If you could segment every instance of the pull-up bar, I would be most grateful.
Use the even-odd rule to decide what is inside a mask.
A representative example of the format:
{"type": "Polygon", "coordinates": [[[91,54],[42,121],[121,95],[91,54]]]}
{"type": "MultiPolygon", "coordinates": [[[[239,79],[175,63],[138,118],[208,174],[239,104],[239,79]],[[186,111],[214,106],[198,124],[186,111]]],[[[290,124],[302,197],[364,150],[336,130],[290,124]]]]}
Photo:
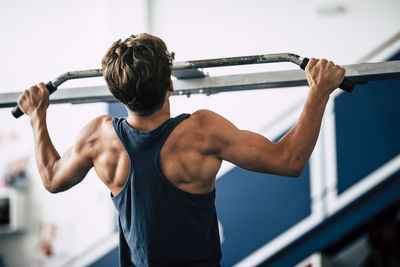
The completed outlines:
{"type": "MultiPolygon", "coordinates": [[[[289,53],[282,53],[280,54],[271,54],[252,56],[222,58],[202,60],[182,62],[175,63],[173,66],[173,75],[179,79],[196,78],[207,76],[198,68],[209,68],[227,66],[250,64],[255,64],[279,62],[291,62],[300,66],[300,68],[304,70],[310,59],[301,57],[297,55],[289,53]]],[[[91,70],[68,72],[58,77],[53,81],[48,82],[46,85],[50,94],[57,90],[58,86],[67,80],[92,77],[97,77],[102,75],[102,70],[100,69],[91,70]]],[[[348,79],[346,77],[339,87],[348,92],[350,92],[354,89],[355,83],[348,79]]],[[[13,116],[17,118],[24,114],[23,113],[17,104],[12,111],[13,116]]]]}
{"type": "MultiPolygon", "coordinates": [[[[265,55],[225,58],[180,62],[176,62],[173,66],[173,70],[172,75],[179,78],[173,82],[175,90],[173,95],[184,95],[189,96],[193,94],[204,94],[209,95],[221,92],[234,91],[301,86],[307,85],[307,81],[303,71],[299,70],[278,71],[270,72],[231,75],[211,77],[204,74],[199,68],[217,67],[250,64],[256,64],[276,62],[292,62],[304,69],[309,59],[292,54],[270,54],[265,55]]],[[[365,83],[369,81],[393,79],[400,79],[400,61],[389,61],[391,62],[367,63],[342,66],[346,69],[346,77],[350,79],[350,87],[344,87],[351,91],[355,83],[365,83]]],[[[100,102],[109,102],[116,101],[105,86],[90,87],[72,88],[60,90],[52,96],[51,103],[77,103],[100,102]]],[[[89,70],[68,72],[58,77],[53,81],[46,84],[50,92],[54,92],[58,86],[68,80],[92,77],[98,77],[102,75],[102,69],[89,70]]],[[[6,93],[0,95],[0,108],[15,106],[20,93],[6,93]]]]}

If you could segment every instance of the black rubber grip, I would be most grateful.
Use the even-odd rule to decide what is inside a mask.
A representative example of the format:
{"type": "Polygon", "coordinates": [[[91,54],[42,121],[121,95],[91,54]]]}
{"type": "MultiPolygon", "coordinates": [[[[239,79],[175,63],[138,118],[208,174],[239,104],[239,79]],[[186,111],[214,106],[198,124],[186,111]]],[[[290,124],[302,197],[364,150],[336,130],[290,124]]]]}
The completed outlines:
{"type": "MultiPolygon", "coordinates": [[[[340,83],[339,88],[347,92],[352,92],[356,84],[351,80],[345,77],[341,84],[340,83]]],[[[300,68],[304,70],[305,70],[306,67],[309,61],[309,58],[304,58],[301,64],[300,63],[300,68]]]]}
{"type": "MultiPolygon", "coordinates": [[[[12,110],[11,112],[14,117],[17,118],[21,117],[24,113],[23,113],[18,105],[16,105],[12,110]]],[[[57,90],[57,88],[53,86],[54,85],[50,82],[49,82],[45,84],[47,85],[46,86],[49,92],[49,94],[50,94],[57,90]]]]}
{"type": "Polygon", "coordinates": [[[14,117],[17,118],[21,117],[24,113],[22,112],[18,105],[14,106],[14,107],[11,112],[14,117]]]}
{"type": "Polygon", "coordinates": [[[300,65],[300,68],[304,70],[305,70],[306,67],[309,61],[309,58],[304,58],[300,65]]]}

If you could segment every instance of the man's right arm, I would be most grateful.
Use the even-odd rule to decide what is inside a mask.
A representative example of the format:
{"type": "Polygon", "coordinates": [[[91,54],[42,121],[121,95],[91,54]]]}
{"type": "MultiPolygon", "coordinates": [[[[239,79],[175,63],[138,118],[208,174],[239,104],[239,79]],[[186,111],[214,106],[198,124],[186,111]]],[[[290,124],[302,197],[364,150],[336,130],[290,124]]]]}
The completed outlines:
{"type": "Polygon", "coordinates": [[[257,172],[268,173],[286,176],[295,177],[299,176],[306,165],[315,146],[319,133],[323,114],[331,93],[343,81],[345,70],[334,64],[325,60],[310,59],[306,72],[310,88],[309,94],[300,117],[295,126],[283,137],[275,144],[263,136],[249,131],[240,130],[223,117],[209,111],[203,111],[203,125],[207,125],[207,129],[215,155],[221,159],[226,160],[242,168],[257,172]]]}

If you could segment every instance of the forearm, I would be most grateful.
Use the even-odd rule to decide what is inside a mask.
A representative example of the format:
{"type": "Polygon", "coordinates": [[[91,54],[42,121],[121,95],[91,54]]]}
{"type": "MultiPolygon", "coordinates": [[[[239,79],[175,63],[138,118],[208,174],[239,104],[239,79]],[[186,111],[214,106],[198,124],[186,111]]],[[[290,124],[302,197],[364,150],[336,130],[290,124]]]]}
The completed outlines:
{"type": "Polygon", "coordinates": [[[32,116],[31,117],[31,124],[33,133],[35,154],[36,162],[44,187],[49,190],[51,189],[55,166],[56,162],[60,159],[60,157],[53,144],[50,138],[47,127],[46,118],[46,112],[32,116]]]}
{"type": "Polygon", "coordinates": [[[302,171],[306,165],[314,149],[319,135],[323,114],[330,95],[321,93],[317,88],[311,88],[302,112],[298,121],[296,124],[279,142],[286,147],[289,152],[290,157],[288,161],[290,165],[294,166],[294,169],[302,171]]]}

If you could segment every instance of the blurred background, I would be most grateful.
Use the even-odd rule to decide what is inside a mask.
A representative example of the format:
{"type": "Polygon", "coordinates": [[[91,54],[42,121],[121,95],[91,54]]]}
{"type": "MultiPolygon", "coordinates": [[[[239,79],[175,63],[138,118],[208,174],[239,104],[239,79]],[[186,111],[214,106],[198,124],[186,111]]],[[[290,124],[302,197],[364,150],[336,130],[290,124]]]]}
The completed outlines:
{"type": "MultiPolygon", "coordinates": [[[[159,36],[176,55],[176,61],[288,52],[308,57],[326,58],[340,65],[400,59],[400,0],[314,0],[249,1],[138,0],[0,1],[0,30],[2,34],[0,45],[0,93],[21,91],[41,81],[47,82],[67,71],[100,68],[103,55],[113,42],[137,33],[146,32],[159,36]]],[[[351,95],[335,92],[326,111],[319,141],[308,165],[300,178],[292,179],[251,173],[225,163],[218,176],[216,188],[223,256],[221,266],[294,266],[399,266],[399,214],[400,126],[400,82],[395,80],[359,85],[351,95]]],[[[1,125],[0,134],[0,266],[118,266],[117,215],[111,201],[109,192],[93,171],[78,185],[69,191],[54,195],[44,190],[35,164],[32,135],[28,118],[24,116],[17,120],[11,116],[9,107],[0,110],[1,125]]],[[[218,112],[240,128],[255,131],[276,141],[295,123],[308,92],[308,87],[287,88],[224,93],[211,96],[171,97],[172,116],[205,108],[218,112]]],[[[79,130],[93,118],[102,114],[118,115],[125,114],[122,106],[108,103],[78,104],[62,104],[49,106],[48,127],[53,142],[61,154],[72,145],[79,130]]],[[[295,69],[292,63],[208,69],[210,76],[295,69]]],[[[101,77],[66,82],[60,88],[101,85],[106,84],[101,77]]]]}

